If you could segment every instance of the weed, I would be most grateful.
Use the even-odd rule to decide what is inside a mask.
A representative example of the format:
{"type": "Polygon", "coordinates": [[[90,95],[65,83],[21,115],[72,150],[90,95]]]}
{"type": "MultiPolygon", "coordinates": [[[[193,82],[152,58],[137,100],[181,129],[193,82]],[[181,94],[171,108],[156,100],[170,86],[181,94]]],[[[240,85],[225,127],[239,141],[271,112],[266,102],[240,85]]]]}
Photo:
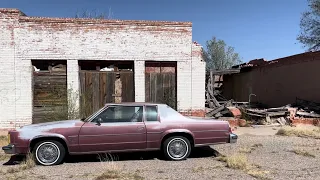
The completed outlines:
{"type": "Polygon", "coordinates": [[[202,172],[206,169],[205,168],[201,166],[199,167],[194,167],[192,170],[193,173],[197,173],[202,172]]]}
{"type": "Polygon", "coordinates": [[[262,147],[264,146],[260,143],[256,144],[254,144],[250,147],[255,148],[262,147]]]}
{"type": "Polygon", "coordinates": [[[304,128],[300,127],[293,128],[285,127],[287,128],[283,128],[279,129],[276,135],[285,136],[291,136],[304,137],[308,137],[318,139],[320,139],[320,128],[312,129],[308,128],[304,128]]]}
{"type": "Polygon", "coordinates": [[[7,154],[0,154],[0,161],[8,160],[11,156],[7,154]]]}
{"type": "Polygon", "coordinates": [[[242,153],[251,153],[254,149],[250,147],[251,148],[243,147],[245,148],[240,148],[239,152],[242,153]]]}
{"type": "Polygon", "coordinates": [[[30,152],[28,155],[27,153],[26,159],[17,167],[11,167],[7,169],[6,173],[10,173],[11,174],[26,170],[35,167],[35,162],[32,154],[30,152]]]}
{"type": "Polygon", "coordinates": [[[249,175],[256,178],[261,179],[269,179],[264,175],[270,172],[261,170],[259,166],[254,166],[249,163],[248,164],[247,158],[245,155],[240,153],[241,154],[236,154],[229,156],[224,156],[218,157],[218,161],[221,161],[226,163],[227,164],[226,167],[234,169],[238,169],[243,171],[249,175]]]}
{"type": "Polygon", "coordinates": [[[15,168],[11,167],[7,169],[6,173],[11,173],[9,174],[15,173],[20,171],[20,169],[19,168],[15,168]]]}
{"type": "Polygon", "coordinates": [[[120,178],[121,176],[121,172],[116,170],[108,170],[104,172],[103,173],[94,179],[99,180],[111,179],[120,178]]]}
{"type": "Polygon", "coordinates": [[[36,165],[35,162],[33,155],[30,153],[28,153],[25,160],[24,160],[20,166],[20,169],[24,170],[33,168],[36,165]]]}
{"type": "Polygon", "coordinates": [[[245,155],[241,154],[237,154],[227,157],[226,161],[227,165],[227,167],[235,169],[246,170],[248,167],[247,157],[245,155]]]}
{"type": "Polygon", "coordinates": [[[253,170],[249,170],[248,169],[247,174],[258,179],[266,180],[270,178],[265,177],[266,174],[270,172],[269,171],[265,171],[252,169],[253,170]]]}
{"type": "Polygon", "coordinates": [[[122,172],[121,170],[114,161],[117,159],[117,158],[109,154],[101,155],[99,154],[98,156],[102,165],[103,169],[103,173],[96,177],[95,180],[99,180],[118,179],[128,179],[137,180],[141,180],[145,179],[143,177],[139,175],[139,171],[134,172],[136,173],[131,174],[122,172]]]}
{"type": "Polygon", "coordinates": [[[261,144],[254,144],[250,147],[248,147],[240,148],[239,152],[242,153],[250,153],[256,149],[256,148],[263,147],[263,145],[261,144]]]}
{"type": "Polygon", "coordinates": [[[7,136],[0,136],[0,146],[4,146],[8,145],[8,140],[7,136]]]}
{"type": "Polygon", "coordinates": [[[315,155],[312,154],[307,151],[298,149],[294,149],[292,152],[296,153],[295,154],[304,156],[309,157],[315,158],[315,155]]]}

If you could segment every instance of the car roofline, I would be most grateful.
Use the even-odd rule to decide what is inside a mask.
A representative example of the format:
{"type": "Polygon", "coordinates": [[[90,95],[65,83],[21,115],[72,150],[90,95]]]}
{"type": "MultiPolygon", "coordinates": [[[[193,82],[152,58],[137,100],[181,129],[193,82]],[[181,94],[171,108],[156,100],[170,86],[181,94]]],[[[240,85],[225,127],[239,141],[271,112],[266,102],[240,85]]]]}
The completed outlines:
{"type": "Polygon", "coordinates": [[[165,105],[167,104],[159,103],[144,102],[122,102],[120,103],[106,103],[105,106],[115,105],[119,105],[117,106],[122,105],[165,105]]]}

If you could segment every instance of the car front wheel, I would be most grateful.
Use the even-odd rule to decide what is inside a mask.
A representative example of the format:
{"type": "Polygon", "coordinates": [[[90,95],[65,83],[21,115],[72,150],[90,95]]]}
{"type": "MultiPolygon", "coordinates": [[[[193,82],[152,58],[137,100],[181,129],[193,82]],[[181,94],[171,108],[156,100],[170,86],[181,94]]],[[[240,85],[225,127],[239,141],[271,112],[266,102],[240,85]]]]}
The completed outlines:
{"type": "Polygon", "coordinates": [[[190,142],[187,138],[180,136],[173,136],[175,137],[171,137],[165,140],[163,146],[164,155],[165,155],[167,159],[177,161],[181,160],[185,160],[190,155],[191,151],[191,146],[190,142]]]}
{"type": "Polygon", "coordinates": [[[60,142],[51,140],[45,140],[47,141],[42,141],[37,143],[33,151],[34,156],[37,164],[47,166],[60,164],[63,160],[65,156],[65,149],[63,145],[60,142]]]}

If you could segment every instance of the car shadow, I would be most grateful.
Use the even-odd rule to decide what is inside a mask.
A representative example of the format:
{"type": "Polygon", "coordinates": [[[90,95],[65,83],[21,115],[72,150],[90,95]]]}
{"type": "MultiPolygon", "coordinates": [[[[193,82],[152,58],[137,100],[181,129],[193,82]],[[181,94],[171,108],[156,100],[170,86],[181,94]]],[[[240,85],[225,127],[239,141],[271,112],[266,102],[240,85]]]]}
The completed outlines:
{"type": "MultiPolygon", "coordinates": [[[[161,151],[152,151],[148,152],[136,152],[118,153],[104,154],[76,155],[70,155],[66,156],[65,161],[65,163],[74,163],[91,162],[112,161],[124,161],[145,160],[152,160],[156,159],[161,160],[165,160],[165,159],[161,151]]],[[[221,154],[216,150],[214,149],[209,146],[206,146],[202,147],[198,147],[194,148],[188,159],[196,158],[200,158],[215,157],[219,156],[221,154]]],[[[16,165],[21,163],[25,158],[25,156],[15,155],[2,165],[16,165]]]]}
{"type": "Polygon", "coordinates": [[[15,155],[11,156],[9,160],[7,162],[3,163],[4,166],[9,165],[15,165],[19,164],[24,160],[26,156],[20,155],[15,155]]]}
{"type": "MultiPolygon", "coordinates": [[[[90,162],[111,161],[123,161],[144,160],[152,160],[156,159],[161,160],[165,160],[165,159],[161,151],[151,151],[149,152],[139,152],[117,153],[108,154],[90,155],[74,155],[66,157],[65,163],[71,163],[90,162]]],[[[192,158],[197,158],[216,157],[220,155],[220,153],[216,150],[214,149],[209,146],[204,146],[206,147],[195,147],[189,157],[189,159],[192,158]]]]}

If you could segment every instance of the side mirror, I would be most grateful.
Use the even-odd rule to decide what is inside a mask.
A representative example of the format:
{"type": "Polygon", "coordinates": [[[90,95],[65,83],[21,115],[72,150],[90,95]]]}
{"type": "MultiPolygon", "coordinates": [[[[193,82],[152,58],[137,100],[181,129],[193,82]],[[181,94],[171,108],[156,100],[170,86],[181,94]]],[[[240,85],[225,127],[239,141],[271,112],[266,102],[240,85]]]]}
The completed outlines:
{"type": "Polygon", "coordinates": [[[87,118],[84,117],[80,119],[82,120],[80,121],[83,121],[87,118]]]}
{"type": "Polygon", "coordinates": [[[102,119],[100,118],[98,118],[97,123],[96,125],[100,126],[102,122],[102,119]]]}

